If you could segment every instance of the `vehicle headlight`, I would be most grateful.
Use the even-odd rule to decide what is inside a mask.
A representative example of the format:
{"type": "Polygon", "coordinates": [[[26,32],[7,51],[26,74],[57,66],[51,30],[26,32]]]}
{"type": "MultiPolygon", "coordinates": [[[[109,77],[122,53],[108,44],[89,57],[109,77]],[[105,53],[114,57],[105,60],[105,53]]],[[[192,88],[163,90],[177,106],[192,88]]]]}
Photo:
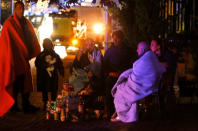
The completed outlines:
{"type": "Polygon", "coordinates": [[[77,39],[73,39],[72,42],[73,45],[75,46],[78,42],[78,40],[77,39]]]}
{"type": "Polygon", "coordinates": [[[95,24],[93,28],[94,32],[97,34],[99,34],[103,32],[104,28],[104,26],[103,25],[98,23],[99,24],[95,24]]]}

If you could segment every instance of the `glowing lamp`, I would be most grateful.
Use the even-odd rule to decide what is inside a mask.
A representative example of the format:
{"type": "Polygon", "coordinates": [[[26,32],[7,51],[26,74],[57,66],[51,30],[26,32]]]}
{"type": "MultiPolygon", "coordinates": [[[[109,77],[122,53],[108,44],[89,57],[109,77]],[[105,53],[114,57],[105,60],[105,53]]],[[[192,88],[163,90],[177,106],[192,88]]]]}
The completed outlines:
{"type": "Polygon", "coordinates": [[[72,42],[73,45],[75,45],[79,42],[75,39],[73,39],[72,42]]]}
{"type": "Polygon", "coordinates": [[[94,27],[94,31],[96,34],[100,34],[102,32],[103,28],[102,24],[95,24],[94,27]]]}

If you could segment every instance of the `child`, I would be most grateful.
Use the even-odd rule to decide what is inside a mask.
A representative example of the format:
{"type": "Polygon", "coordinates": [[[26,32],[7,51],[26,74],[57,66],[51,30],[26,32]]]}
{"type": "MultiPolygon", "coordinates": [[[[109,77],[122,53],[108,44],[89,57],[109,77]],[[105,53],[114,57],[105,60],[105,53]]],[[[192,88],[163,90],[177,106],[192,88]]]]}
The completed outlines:
{"type": "Polygon", "coordinates": [[[51,100],[54,101],[56,100],[58,88],[58,71],[63,78],[64,76],[64,69],[63,64],[58,54],[57,55],[53,49],[53,45],[51,40],[47,38],[45,40],[44,38],[43,45],[44,51],[43,51],[37,56],[35,61],[35,65],[37,68],[37,89],[41,91],[42,91],[42,97],[44,104],[44,111],[46,108],[46,104],[48,100],[48,92],[51,92],[51,100]]]}

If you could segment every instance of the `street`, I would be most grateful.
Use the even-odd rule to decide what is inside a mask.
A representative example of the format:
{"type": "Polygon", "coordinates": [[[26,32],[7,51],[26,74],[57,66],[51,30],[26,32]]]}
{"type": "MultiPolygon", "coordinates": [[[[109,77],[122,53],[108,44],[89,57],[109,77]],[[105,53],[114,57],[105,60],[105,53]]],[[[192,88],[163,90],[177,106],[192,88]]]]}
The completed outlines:
{"type": "Polygon", "coordinates": [[[107,130],[118,131],[141,131],[139,130],[152,131],[154,130],[159,131],[197,131],[198,129],[197,123],[198,121],[198,105],[194,104],[180,104],[182,105],[177,105],[177,107],[175,111],[171,112],[171,111],[164,114],[156,113],[157,112],[152,112],[145,114],[143,114],[139,121],[135,123],[131,123],[125,124],[127,123],[116,122],[114,123],[107,120],[94,120],[74,122],[68,121],[61,122],[60,120],[56,121],[52,119],[50,120],[46,120],[45,117],[45,113],[44,111],[40,111],[35,114],[14,113],[8,112],[4,117],[0,118],[0,130],[3,131],[8,130],[6,131],[14,130],[18,131],[29,130],[40,131],[38,130],[47,131],[52,131],[54,130],[63,131],[67,130],[78,131],[96,130],[101,131],[107,130]]]}
{"type": "MultiPolygon", "coordinates": [[[[101,131],[106,130],[119,131],[144,130],[149,131],[147,130],[166,131],[175,130],[190,131],[194,131],[198,130],[197,121],[198,123],[198,111],[197,113],[198,107],[197,102],[191,105],[189,101],[184,101],[188,98],[182,99],[181,97],[181,103],[176,104],[175,110],[169,109],[165,112],[156,112],[156,110],[141,114],[139,115],[141,116],[139,121],[135,123],[130,123],[126,124],[126,123],[117,122],[113,123],[108,120],[99,119],[99,120],[94,119],[86,120],[80,120],[77,122],[66,121],[62,122],[59,120],[55,120],[51,117],[50,120],[46,120],[46,113],[42,109],[43,107],[42,96],[41,92],[37,92],[35,86],[36,88],[36,72],[35,68],[33,64],[35,62],[31,62],[33,79],[34,83],[34,90],[31,94],[30,98],[30,102],[34,105],[41,108],[38,112],[34,114],[25,114],[22,112],[15,113],[13,112],[8,112],[4,117],[0,118],[0,130],[8,130],[6,131],[15,130],[19,131],[28,130],[42,130],[47,131],[56,130],[77,130],[75,131],[99,130],[101,131]]],[[[69,69],[75,56],[73,55],[68,55],[63,61],[65,69],[65,75],[64,79],[60,78],[59,81],[59,92],[62,87],[63,80],[68,80],[69,74],[69,69]]],[[[21,97],[19,94],[19,103],[21,103],[21,97]]]]}
{"type": "MultiPolygon", "coordinates": [[[[108,120],[99,119],[99,120],[94,119],[86,120],[80,120],[77,122],[66,121],[62,122],[59,120],[54,120],[52,117],[50,120],[46,120],[46,113],[42,110],[43,106],[42,100],[42,96],[41,92],[37,92],[35,88],[30,97],[30,102],[34,105],[41,108],[38,112],[34,114],[25,114],[22,112],[15,113],[13,112],[9,112],[4,116],[0,120],[0,130],[8,130],[6,131],[15,130],[19,131],[28,130],[44,130],[48,131],[55,130],[84,130],[106,130],[127,131],[136,130],[134,131],[144,130],[149,131],[147,130],[166,131],[175,130],[190,131],[194,131],[198,130],[197,121],[198,123],[198,111],[197,113],[198,108],[197,101],[193,104],[189,102],[185,102],[187,99],[181,99],[182,101],[175,106],[175,109],[169,109],[165,112],[156,112],[156,109],[149,112],[141,114],[139,115],[141,116],[139,121],[135,123],[130,123],[126,124],[126,123],[117,122],[113,123],[108,120]]],[[[63,60],[64,65],[65,69],[65,75],[64,79],[60,78],[59,83],[59,91],[62,87],[63,80],[68,80],[69,74],[69,69],[74,58],[74,55],[70,55],[63,60]]],[[[34,62],[33,61],[29,63],[31,63],[34,86],[36,88],[36,70],[34,66],[34,62]]],[[[21,97],[19,94],[19,103],[21,103],[21,97]]]]}

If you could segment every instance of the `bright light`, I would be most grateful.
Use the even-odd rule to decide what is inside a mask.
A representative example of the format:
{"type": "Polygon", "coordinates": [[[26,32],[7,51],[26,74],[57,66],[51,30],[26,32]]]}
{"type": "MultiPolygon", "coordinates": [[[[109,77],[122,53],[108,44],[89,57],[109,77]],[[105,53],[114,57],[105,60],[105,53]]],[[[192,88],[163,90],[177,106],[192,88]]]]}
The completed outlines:
{"type": "Polygon", "coordinates": [[[73,45],[76,45],[78,43],[77,39],[73,39],[72,42],[73,45]]]}
{"type": "Polygon", "coordinates": [[[66,49],[69,51],[77,51],[79,49],[73,46],[70,46],[66,49]]]}
{"type": "Polygon", "coordinates": [[[103,28],[102,24],[95,24],[94,27],[94,31],[97,35],[98,34],[102,33],[103,29],[103,28]]]}
{"type": "Polygon", "coordinates": [[[57,46],[61,46],[61,43],[56,43],[57,46]]]}
{"type": "Polygon", "coordinates": [[[56,39],[55,42],[60,42],[60,40],[58,39],[56,39]]]}
{"type": "Polygon", "coordinates": [[[65,46],[55,46],[54,49],[55,51],[62,59],[66,57],[67,56],[67,52],[66,51],[65,46]]]}
{"type": "MultiPolygon", "coordinates": [[[[52,17],[45,17],[47,18],[43,18],[46,19],[41,23],[43,24],[39,27],[40,39],[40,43],[43,43],[43,40],[46,38],[50,38],[51,35],[53,31],[53,24],[52,17]]],[[[42,45],[41,46],[42,48],[42,45]]]]}
{"type": "Polygon", "coordinates": [[[75,25],[75,21],[72,21],[72,25],[75,25]]]}

